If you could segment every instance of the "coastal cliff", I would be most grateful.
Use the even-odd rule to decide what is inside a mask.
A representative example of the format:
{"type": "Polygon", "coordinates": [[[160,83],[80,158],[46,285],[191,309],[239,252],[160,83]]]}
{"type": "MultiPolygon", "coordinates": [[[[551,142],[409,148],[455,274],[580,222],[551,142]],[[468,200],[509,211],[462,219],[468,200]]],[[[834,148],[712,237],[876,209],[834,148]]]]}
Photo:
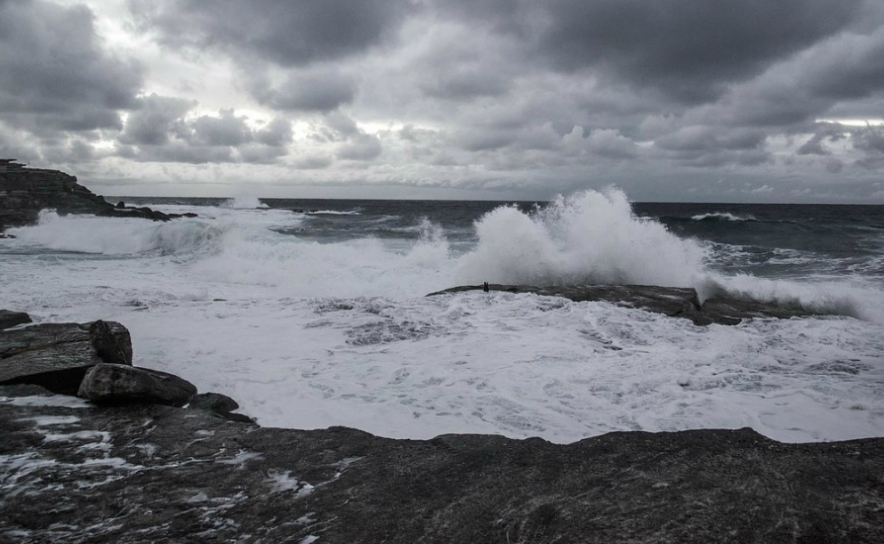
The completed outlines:
{"type": "Polygon", "coordinates": [[[54,209],[60,214],[90,214],[99,216],[122,217],[138,217],[152,220],[165,221],[180,216],[165,214],[143,207],[136,208],[110,204],[101,196],[93,193],[85,187],[79,184],[76,177],[56,170],[29,168],[10,159],[0,159],[0,233],[7,228],[28,225],[37,222],[41,209],[54,209]]]}

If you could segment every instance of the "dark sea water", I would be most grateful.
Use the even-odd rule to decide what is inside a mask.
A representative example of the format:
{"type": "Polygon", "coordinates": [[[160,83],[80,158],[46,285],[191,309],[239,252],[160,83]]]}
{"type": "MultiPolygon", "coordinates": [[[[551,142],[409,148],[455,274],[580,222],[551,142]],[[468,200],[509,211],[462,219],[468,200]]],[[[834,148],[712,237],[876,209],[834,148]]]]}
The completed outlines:
{"type": "Polygon", "coordinates": [[[345,425],[392,437],[426,438],[449,432],[492,433],[567,442],[611,431],[749,427],[783,441],[832,440],[884,435],[884,206],[850,206],[630,203],[621,191],[604,192],[585,191],[547,203],[262,199],[123,198],[128,203],[197,216],[158,224],[147,220],[42,214],[38,225],[12,230],[17,238],[0,240],[0,307],[29,312],[38,322],[117,320],[132,332],[136,364],[179,374],[204,390],[228,394],[263,425],[305,428],[345,425]],[[426,293],[481,281],[528,285],[637,284],[694,287],[701,299],[720,294],[810,310],[821,316],[789,320],[752,319],[735,326],[696,326],[690,321],[613,305],[522,294],[472,292],[426,298],[426,293]]]}

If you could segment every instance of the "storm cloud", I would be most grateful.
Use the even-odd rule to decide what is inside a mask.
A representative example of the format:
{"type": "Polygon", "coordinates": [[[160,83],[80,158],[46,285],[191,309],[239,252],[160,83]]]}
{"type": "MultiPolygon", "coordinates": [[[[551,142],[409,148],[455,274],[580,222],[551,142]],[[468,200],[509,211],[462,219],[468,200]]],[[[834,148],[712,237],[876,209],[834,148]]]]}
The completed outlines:
{"type": "Polygon", "coordinates": [[[552,197],[556,192],[613,184],[627,187],[633,197],[684,198],[684,180],[712,180],[708,185],[691,181],[691,198],[775,200],[839,196],[864,201],[874,193],[884,161],[880,135],[884,121],[884,5],[875,0],[748,0],[737,2],[610,0],[402,0],[353,2],[329,0],[247,2],[243,0],[89,0],[54,3],[47,0],[0,1],[0,71],[21,76],[0,79],[0,150],[72,165],[88,164],[93,172],[200,175],[186,164],[262,164],[266,181],[283,188],[287,179],[307,183],[392,183],[410,197],[426,187],[478,190],[486,197],[552,197]]]}

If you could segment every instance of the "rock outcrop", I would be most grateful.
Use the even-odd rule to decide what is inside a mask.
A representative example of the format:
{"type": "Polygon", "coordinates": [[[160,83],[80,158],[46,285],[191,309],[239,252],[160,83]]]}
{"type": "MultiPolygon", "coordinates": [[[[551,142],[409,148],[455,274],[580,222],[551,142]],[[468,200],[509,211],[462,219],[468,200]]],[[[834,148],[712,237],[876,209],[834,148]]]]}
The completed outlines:
{"type": "Polygon", "coordinates": [[[153,405],[97,408],[75,398],[33,396],[38,390],[0,388],[0,542],[190,542],[449,543],[453,542],[710,543],[833,543],[884,542],[884,438],[814,444],[781,444],[749,430],[703,430],[668,433],[620,432],[559,446],[540,439],[514,440],[498,436],[446,435],[430,440],[393,440],[352,429],[298,430],[263,428],[213,417],[210,412],[153,405]]]}
{"type": "Polygon", "coordinates": [[[9,159],[0,159],[0,232],[9,227],[21,226],[36,223],[41,209],[54,209],[60,214],[89,214],[114,217],[137,217],[161,221],[165,221],[181,216],[173,214],[165,214],[146,207],[116,207],[77,183],[77,177],[55,170],[28,168],[9,159]]]}
{"type": "Polygon", "coordinates": [[[39,324],[15,330],[0,331],[0,384],[30,384],[39,385],[59,394],[76,395],[83,377],[90,368],[101,363],[132,365],[132,346],[129,332],[120,323],[97,321],[89,324],[66,323],[58,324],[39,324]]]}
{"type": "Polygon", "coordinates": [[[32,322],[31,318],[27,313],[21,312],[15,312],[3,309],[0,309],[0,330],[4,330],[15,326],[32,322]]]}
{"type": "MultiPolygon", "coordinates": [[[[487,284],[487,290],[515,293],[532,293],[545,296],[559,296],[575,301],[604,301],[622,306],[638,308],[653,312],[692,320],[695,324],[702,325],[716,324],[733,325],[740,323],[744,319],[760,317],[787,318],[796,317],[805,317],[813,314],[801,308],[784,307],[766,303],[723,298],[712,298],[701,304],[696,290],[692,288],[683,288],[636,285],[594,285],[541,287],[517,285],[487,284]]],[[[469,291],[482,291],[486,289],[486,285],[471,285],[455,287],[426,295],[432,296],[469,291]]]]}

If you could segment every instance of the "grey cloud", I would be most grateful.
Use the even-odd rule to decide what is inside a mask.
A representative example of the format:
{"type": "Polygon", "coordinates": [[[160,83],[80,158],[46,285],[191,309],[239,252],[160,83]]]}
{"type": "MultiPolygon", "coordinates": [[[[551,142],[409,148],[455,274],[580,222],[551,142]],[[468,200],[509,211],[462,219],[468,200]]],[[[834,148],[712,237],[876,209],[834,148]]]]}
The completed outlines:
{"type": "Polygon", "coordinates": [[[95,33],[92,11],[83,6],[66,7],[36,0],[0,2],[0,86],[0,110],[7,122],[37,133],[55,130],[72,131],[86,131],[102,128],[118,128],[122,125],[118,110],[132,107],[142,83],[142,70],[138,63],[121,61],[102,50],[95,33]]]}
{"type": "Polygon", "coordinates": [[[288,144],[293,141],[293,134],[290,122],[282,117],[276,117],[265,127],[255,132],[255,139],[262,144],[273,147],[280,147],[288,144]]]}
{"type": "MultiPolygon", "coordinates": [[[[718,102],[701,107],[687,115],[694,121],[706,123],[778,127],[803,123],[824,115],[839,101],[850,101],[878,95],[884,86],[884,26],[870,35],[844,34],[818,44],[784,62],[774,66],[757,78],[736,86],[718,102]]],[[[880,112],[866,111],[865,116],[879,116],[880,112]]]]}
{"type": "Polygon", "coordinates": [[[129,114],[122,132],[119,137],[119,141],[125,144],[138,145],[162,145],[168,142],[171,134],[182,138],[187,137],[189,131],[183,121],[183,116],[191,109],[196,106],[196,102],[179,98],[160,96],[153,94],[139,99],[137,108],[129,114]]]}
{"type": "Polygon", "coordinates": [[[188,112],[195,106],[194,102],[178,98],[159,96],[154,94],[140,99],[139,107],[128,116],[126,123],[118,137],[117,155],[137,161],[160,162],[181,162],[195,164],[217,162],[269,163],[288,153],[287,146],[294,140],[290,122],[279,116],[260,129],[254,130],[249,127],[244,116],[237,116],[233,109],[221,109],[217,116],[204,115],[196,117],[187,117],[188,112]]]}
{"type": "Polygon", "coordinates": [[[379,139],[373,135],[362,133],[352,137],[339,148],[337,155],[338,158],[347,160],[368,161],[377,158],[382,152],[382,146],[379,139]]]}
{"type": "Polygon", "coordinates": [[[251,129],[247,126],[244,117],[237,117],[232,109],[220,110],[218,117],[210,116],[201,116],[193,120],[190,124],[193,131],[193,140],[197,145],[208,146],[226,146],[235,147],[247,143],[252,140],[253,136],[251,129]]]}
{"type": "Polygon", "coordinates": [[[356,93],[357,85],[353,78],[331,69],[312,70],[291,72],[281,85],[274,86],[265,78],[255,77],[250,89],[253,96],[262,104],[278,110],[297,111],[313,111],[326,112],[352,102],[356,93]]]}
{"type": "Polygon", "coordinates": [[[823,141],[833,142],[844,138],[845,128],[839,124],[829,123],[819,123],[815,128],[815,132],[813,136],[798,149],[796,153],[799,155],[828,155],[829,151],[823,147],[823,141]]]}
{"type": "Polygon", "coordinates": [[[884,128],[868,126],[853,133],[853,146],[857,149],[873,155],[877,154],[884,156],[884,128]]]}
{"type": "Polygon", "coordinates": [[[690,101],[704,101],[722,92],[724,83],[736,81],[761,71],[776,61],[838,31],[851,22],[862,0],[833,1],[829,0],[743,0],[739,2],[698,2],[691,0],[659,0],[652,2],[641,0],[556,0],[545,4],[550,22],[540,37],[540,52],[563,69],[574,70],[590,67],[612,72],[636,85],[655,87],[668,94],[690,101]]]}
{"type": "Polygon", "coordinates": [[[242,0],[190,0],[178,1],[130,0],[130,5],[143,28],[156,31],[165,43],[175,46],[191,46],[205,48],[218,48],[238,54],[258,57],[286,67],[299,66],[364,52],[366,48],[378,45],[394,37],[397,29],[412,8],[410,0],[301,0],[294,2],[287,0],[265,0],[259,4],[242,0]]]}

